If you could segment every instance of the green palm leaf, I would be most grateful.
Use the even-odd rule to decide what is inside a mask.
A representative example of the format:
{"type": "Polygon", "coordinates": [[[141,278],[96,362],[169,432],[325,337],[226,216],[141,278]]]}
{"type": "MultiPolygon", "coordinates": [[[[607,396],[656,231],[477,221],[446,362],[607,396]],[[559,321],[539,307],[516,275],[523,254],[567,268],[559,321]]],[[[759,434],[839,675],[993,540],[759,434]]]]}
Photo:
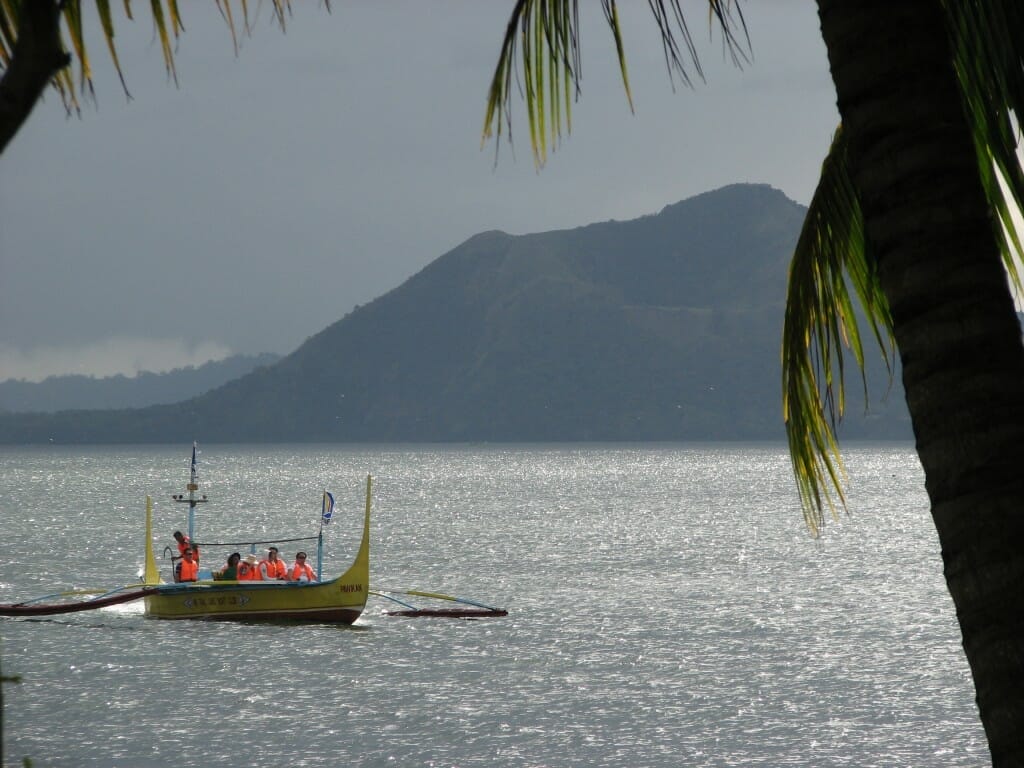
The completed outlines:
{"type": "MultiPolygon", "coordinates": [[[[96,0],[83,6],[82,0],[66,0],[59,6],[62,20],[61,35],[64,48],[71,51],[71,66],[54,74],[52,85],[58,92],[68,112],[80,110],[80,94],[94,95],[93,72],[85,31],[85,12],[94,5],[108,51],[125,93],[131,99],[115,43],[116,24],[110,0],[96,0]]],[[[174,45],[185,28],[177,0],[150,0],[149,8],[168,75],[177,84],[178,80],[175,60],[174,45]]],[[[18,19],[23,2],[52,2],[56,0],[0,0],[0,73],[8,66],[17,39],[18,19]]],[[[216,0],[217,7],[228,25],[236,52],[238,48],[238,30],[231,0],[216,0]]],[[[283,30],[292,8],[289,0],[271,0],[273,19],[283,30]]],[[[248,35],[251,31],[247,0],[237,0],[241,8],[242,31],[248,35]]],[[[126,20],[134,20],[131,0],[123,0],[122,9],[126,20]]],[[[330,3],[324,0],[323,4],[330,10],[330,3]]]]}
{"type": "Polygon", "coordinates": [[[1017,155],[1018,139],[1017,125],[1024,111],[1024,37],[1013,32],[1024,28],[1024,6],[1013,0],[993,0],[987,3],[976,0],[944,0],[954,55],[954,65],[959,79],[964,106],[974,130],[974,141],[980,174],[987,197],[1000,222],[997,233],[1008,275],[1019,293],[1022,289],[1017,259],[1022,251],[1014,213],[1024,210],[1024,173],[1017,155]]]}
{"type": "MultiPolygon", "coordinates": [[[[539,167],[546,163],[550,138],[553,147],[562,134],[564,124],[567,133],[571,128],[571,101],[579,97],[582,73],[579,43],[580,25],[578,0],[517,0],[510,16],[496,68],[490,83],[483,127],[483,142],[495,137],[497,148],[503,135],[511,138],[512,116],[511,106],[518,90],[526,104],[526,115],[535,165],[539,167]]],[[[659,27],[667,66],[670,72],[678,74],[686,85],[691,84],[687,63],[703,78],[700,62],[678,0],[648,0],[659,27]]],[[[749,60],[736,30],[747,31],[736,0],[708,0],[709,14],[722,30],[727,49],[736,63],[749,60]]],[[[617,0],[601,0],[601,7],[615,46],[626,99],[632,111],[633,107],[617,0]]]]}
{"type": "Polygon", "coordinates": [[[790,268],[782,347],[783,411],[794,471],[807,525],[817,535],[825,521],[825,506],[835,515],[834,495],[844,504],[842,488],[844,473],[835,433],[846,407],[844,348],[851,351],[861,372],[865,401],[868,395],[864,352],[854,298],[858,300],[891,375],[894,353],[891,317],[865,243],[860,205],[848,172],[846,147],[841,126],[837,131],[801,231],[790,268]]]}

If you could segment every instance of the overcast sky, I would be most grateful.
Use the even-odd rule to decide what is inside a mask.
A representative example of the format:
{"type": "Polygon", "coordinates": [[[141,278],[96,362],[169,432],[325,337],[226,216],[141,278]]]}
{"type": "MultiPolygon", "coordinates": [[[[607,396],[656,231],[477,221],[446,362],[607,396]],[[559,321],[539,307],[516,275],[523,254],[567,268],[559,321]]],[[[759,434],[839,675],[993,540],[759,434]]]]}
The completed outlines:
{"type": "Polygon", "coordinates": [[[168,81],[147,7],[139,4],[134,22],[119,21],[117,40],[132,100],[128,103],[100,41],[95,41],[97,103],[69,120],[56,94],[50,92],[0,159],[0,379],[165,370],[237,353],[290,352],[303,340],[390,289],[477,232],[495,229],[518,235],[646,215],[690,196],[736,182],[769,183],[803,205],[809,201],[838,116],[814,5],[804,0],[769,0],[743,4],[753,46],[753,61],[739,72],[723,56],[719,34],[708,31],[706,2],[684,2],[708,80],[692,89],[671,84],[646,2],[620,4],[636,112],[630,113],[598,2],[583,2],[583,93],[573,112],[573,129],[538,173],[533,166],[521,101],[514,106],[514,154],[503,142],[496,166],[493,143],[480,147],[485,98],[511,5],[508,0],[334,0],[331,12],[298,2],[286,35],[272,25],[266,5],[236,57],[226,26],[211,4],[181,3],[186,30],[177,44],[178,88],[168,81]]]}

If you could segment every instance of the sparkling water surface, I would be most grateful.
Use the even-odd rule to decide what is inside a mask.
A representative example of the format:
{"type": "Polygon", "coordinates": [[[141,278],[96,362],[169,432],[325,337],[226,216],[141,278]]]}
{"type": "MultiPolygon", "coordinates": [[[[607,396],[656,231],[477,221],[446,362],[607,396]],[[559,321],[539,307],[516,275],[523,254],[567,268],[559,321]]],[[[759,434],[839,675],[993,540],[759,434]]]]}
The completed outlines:
{"type": "MultiPolygon", "coordinates": [[[[366,473],[375,476],[371,563],[373,589],[436,591],[506,607],[507,619],[468,620],[384,617],[388,602],[375,597],[354,627],[175,622],[146,619],[139,603],[62,616],[0,620],[3,673],[22,675],[22,684],[4,686],[5,758],[10,766],[30,755],[38,766],[461,766],[666,768],[670,766],[980,766],[989,762],[916,456],[910,446],[847,445],[850,511],[813,541],[804,528],[785,445],[378,447],[208,445],[199,456],[201,489],[212,501],[198,508],[197,540],[221,541],[315,535],[324,488],[336,495],[335,520],[325,535],[325,575],[337,575],[349,564],[359,538],[366,473]]],[[[169,497],[186,489],[189,445],[0,450],[0,517],[4,543],[0,574],[0,602],[11,602],[71,587],[115,586],[133,582],[142,563],[145,495],[153,496],[156,554],[187,524],[187,508],[169,497]]],[[[282,545],[290,562],[295,548],[316,549],[312,542],[282,545]]],[[[206,550],[207,563],[227,554],[206,550]]]]}

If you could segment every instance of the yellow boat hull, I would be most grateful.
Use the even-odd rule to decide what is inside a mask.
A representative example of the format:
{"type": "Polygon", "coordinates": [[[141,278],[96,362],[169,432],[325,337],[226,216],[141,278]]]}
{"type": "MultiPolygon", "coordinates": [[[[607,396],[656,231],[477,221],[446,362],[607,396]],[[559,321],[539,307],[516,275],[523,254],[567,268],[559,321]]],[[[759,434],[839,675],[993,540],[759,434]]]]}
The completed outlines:
{"type": "Polygon", "coordinates": [[[144,597],[146,615],[163,619],[242,620],[288,620],[352,624],[364,610],[368,594],[368,578],[350,573],[326,583],[218,582],[167,585],[167,589],[144,597]]]}

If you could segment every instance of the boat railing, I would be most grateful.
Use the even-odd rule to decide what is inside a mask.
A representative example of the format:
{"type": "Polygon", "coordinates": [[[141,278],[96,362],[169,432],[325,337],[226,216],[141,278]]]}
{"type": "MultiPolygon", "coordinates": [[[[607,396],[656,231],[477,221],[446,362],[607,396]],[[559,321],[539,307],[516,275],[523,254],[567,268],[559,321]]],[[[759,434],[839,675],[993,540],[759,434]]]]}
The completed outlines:
{"type": "Polygon", "coordinates": [[[320,537],[317,535],[291,538],[278,538],[250,541],[226,542],[215,542],[195,541],[194,545],[200,547],[235,547],[248,546],[254,549],[257,545],[266,544],[277,544],[290,543],[302,541],[315,541],[320,537]]]}

